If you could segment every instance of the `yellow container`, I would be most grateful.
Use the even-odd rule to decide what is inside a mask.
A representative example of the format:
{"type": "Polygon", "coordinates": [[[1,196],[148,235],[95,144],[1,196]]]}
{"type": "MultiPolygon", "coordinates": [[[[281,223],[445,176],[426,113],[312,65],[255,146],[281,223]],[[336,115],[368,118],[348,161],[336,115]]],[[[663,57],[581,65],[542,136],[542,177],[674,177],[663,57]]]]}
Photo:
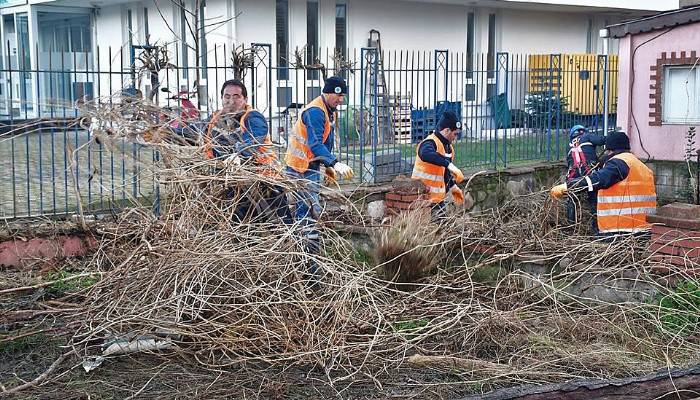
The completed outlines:
{"type": "MultiPolygon", "coordinates": [[[[559,96],[568,103],[565,111],[586,115],[603,114],[602,98],[598,98],[598,89],[602,95],[604,69],[600,68],[595,54],[561,54],[561,65],[556,65],[555,59],[551,69],[550,54],[540,54],[528,56],[528,88],[530,93],[537,92],[558,91],[559,96]]],[[[610,113],[616,113],[617,101],[618,55],[608,55],[608,107],[610,113]]]]}

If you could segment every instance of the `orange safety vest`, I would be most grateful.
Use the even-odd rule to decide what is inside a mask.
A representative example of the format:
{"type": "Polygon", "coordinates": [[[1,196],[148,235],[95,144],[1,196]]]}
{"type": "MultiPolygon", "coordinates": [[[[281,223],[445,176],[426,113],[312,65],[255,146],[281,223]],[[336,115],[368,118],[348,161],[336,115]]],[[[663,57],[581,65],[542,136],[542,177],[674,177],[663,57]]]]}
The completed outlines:
{"type": "MultiPolygon", "coordinates": [[[[429,163],[421,160],[418,154],[420,143],[416,149],[416,158],[414,167],[411,178],[422,181],[429,191],[428,200],[432,203],[438,203],[444,200],[446,196],[446,190],[444,177],[445,175],[445,167],[429,163]]],[[[453,160],[453,154],[447,154],[444,146],[440,139],[435,134],[431,134],[423,141],[431,140],[435,142],[438,154],[453,160]]]]}
{"type": "MultiPolygon", "coordinates": [[[[266,135],[262,143],[256,146],[252,151],[254,161],[259,165],[270,166],[277,161],[277,157],[271,149],[272,142],[270,139],[269,135],[266,135]]],[[[212,117],[207,127],[205,135],[205,145],[204,150],[206,159],[214,159],[213,146],[212,142],[213,138],[211,132],[218,120],[221,114],[221,111],[217,111],[212,117]]],[[[246,105],[246,112],[241,116],[239,124],[242,132],[244,133],[248,131],[245,124],[249,115],[253,110],[252,106],[246,105]]]]}
{"type": "MultiPolygon", "coordinates": [[[[325,144],[330,134],[331,126],[329,113],[322,97],[323,96],[319,96],[305,106],[302,110],[289,138],[289,143],[285,157],[285,161],[288,166],[300,173],[306,172],[311,162],[315,157],[308,144],[308,129],[301,117],[304,112],[309,109],[314,107],[319,108],[324,112],[325,118],[324,130],[322,139],[325,144]]],[[[337,121],[337,116],[335,113],[333,120],[337,121]]]]}
{"type": "Polygon", "coordinates": [[[611,158],[623,160],[629,166],[629,174],[624,180],[606,189],[599,189],[597,197],[597,218],[598,228],[601,233],[642,232],[650,229],[650,225],[647,221],[647,214],[655,214],[657,205],[654,178],[653,172],[631,153],[621,153],[611,158]]]}

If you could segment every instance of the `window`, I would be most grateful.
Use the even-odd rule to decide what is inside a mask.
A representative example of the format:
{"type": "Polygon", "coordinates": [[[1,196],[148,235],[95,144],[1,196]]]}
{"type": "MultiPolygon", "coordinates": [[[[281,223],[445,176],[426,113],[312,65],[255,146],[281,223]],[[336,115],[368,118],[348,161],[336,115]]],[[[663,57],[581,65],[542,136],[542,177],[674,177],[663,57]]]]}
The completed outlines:
{"type": "Polygon", "coordinates": [[[586,53],[591,53],[592,51],[592,45],[593,25],[593,20],[589,18],[588,21],[587,30],[586,53]]]}
{"type": "Polygon", "coordinates": [[[308,103],[315,99],[316,98],[321,95],[321,87],[313,86],[311,87],[307,87],[307,95],[306,102],[308,103]]]}
{"type": "Polygon", "coordinates": [[[488,27],[488,45],[487,62],[488,78],[492,78],[495,77],[495,71],[496,43],[496,14],[489,14],[488,27]]]}
{"type": "Polygon", "coordinates": [[[668,66],[664,67],[664,76],[662,94],[663,98],[662,117],[664,123],[676,123],[683,124],[696,123],[700,122],[700,85],[700,66],[680,65],[678,66],[668,66]]]}
{"type": "MultiPolygon", "coordinates": [[[[335,25],[335,50],[345,59],[347,59],[347,4],[336,4],[335,25]]],[[[347,78],[347,71],[343,70],[337,70],[336,74],[345,78],[347,78]]],[[[340,66],[336,65],[336,69],[340,66]]]]}
{"type": "Polygon", "coordinates": [[[148,12],[148,8],[144,7],[143,11],[144,25],[144,34],[147,41],[149,41],[149,34],[150,36],[149,27],[148,12]]]}
{"type": "Polygon", "coordinates": [[[133,22],[132,13],[131,9],[127,9],[127,39],[130,49],[133,45],[133,22]]]}
{"type": "Polygon", "coordinates": [[[289,45],[288,36],[289,32],[288,5],[288,0],[276,0],[276,36],[277,58],[277,79],[282,80],[289,79],[288,61],[289,45]]]}
{"type": "Polygon", "coordinates": [[[292,104],[292,87],[277,87],[277,106],[281,108],[285,108],[292,104]]]}
{"type": "MultiPolygon", "coordinates": [[[[307,65],[311,65],[315,64],[315,59],[319,57],[319,5],[318,1],[307,1],[307,46],[306,61],[307,65]]],[[[308,70],[308,79],[319,79],[319,70],[308,70]]]]}
{"type": "Polygon", "coordinates": [[[336,50],[346,58],[347,40],[347,19],[346,15],[347,11],[347,4],[336,4],[335,25],[335,46],[336,50]]]}
{"type": "Polygon", "coordinates": [[[468,13],[467,28],[467,40],[466,47],[467,58],[466,62],[467,74],[467,78],[470,79],[473,77],[473,65],[475,45],[475,14],[472,12],[468,13]]]}
{"type": "Polygon", "coordinates": [[[476,84],[466,84],[465,89],[465,101],[475,101],[476,99],[476,84]]]}

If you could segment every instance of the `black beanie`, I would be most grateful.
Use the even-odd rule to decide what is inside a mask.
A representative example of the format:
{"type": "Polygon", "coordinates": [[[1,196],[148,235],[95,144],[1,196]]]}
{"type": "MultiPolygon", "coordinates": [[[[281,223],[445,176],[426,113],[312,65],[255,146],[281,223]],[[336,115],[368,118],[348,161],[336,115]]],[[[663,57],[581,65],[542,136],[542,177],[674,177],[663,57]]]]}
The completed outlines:
{"type": "Polygon", "coordinates": [[[437,125],[437,132],[441,131],[446,128],[453,129],[460,129],[461,131],[462,125],[458,119],[455,113],[451,111],[445,111],[442,115],[437,125]]]}
{"type": "Polygon", "coordinates": [[[630,150],[630,144],[629,139],[625,133],[617,131],[608,134],[606,140],[606,149],[613,151],[630,150]]]}
{"type": "Polygon", "coordinates": [[[322,92],[328,94],[347,94],[348,92],[347,84],[343,78],[337,76],[333,76],[326,79],[322,92]]]}

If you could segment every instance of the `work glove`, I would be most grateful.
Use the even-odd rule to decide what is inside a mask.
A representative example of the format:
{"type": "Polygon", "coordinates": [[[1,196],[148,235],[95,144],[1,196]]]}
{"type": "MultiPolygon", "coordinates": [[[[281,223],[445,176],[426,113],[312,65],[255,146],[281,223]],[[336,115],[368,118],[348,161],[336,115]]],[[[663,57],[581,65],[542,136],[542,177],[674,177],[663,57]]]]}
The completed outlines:
{"type": "Polygon", "coordinates": [[[454,178],[456,183],[460,183],[464,181],[464,176],[461,170],[452,163],[451,162],[448,166],[448,170],[450,171],[454,178]]]}
{"type": "Polygon", "coordinates": [[[325,170],[325,183],[326,185],[337,184],[337,177],[335,169],[331,167],[326,167],[325,170]]]}
{"type": "Polygon", "coordinates": [[[340,162],[336,162],[333,167],[332,167],[337,174],[344,179],[348,180],[352,178],[354,175],[354,173],[351,167],[350,168],[347,164],[340,162]]]}
{"type": "Polygon", "coordinates": [[[550,191],[551,198],[552,197],[556,199],[560,199],[566,192],[567,194],[567,187],[566,183],[565,183],[554,186],[550,191]]]}
{"type": "Polygon", "coordinates": [[[461,205],[464,204],[465,200],[464,194],[462,190],[456,185],[455,185],[450,188],[450,192],[452,195],[453,201],[457,204],[461,205]]]}

